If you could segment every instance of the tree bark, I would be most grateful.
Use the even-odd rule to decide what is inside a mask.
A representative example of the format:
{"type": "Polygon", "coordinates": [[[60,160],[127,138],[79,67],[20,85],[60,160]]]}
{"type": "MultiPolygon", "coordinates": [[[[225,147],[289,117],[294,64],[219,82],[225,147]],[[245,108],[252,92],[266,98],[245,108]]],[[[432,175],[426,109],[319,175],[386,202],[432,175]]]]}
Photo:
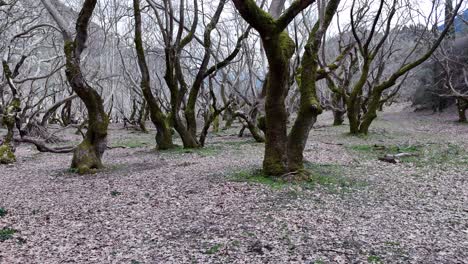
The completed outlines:
{"type": "Polygon", "coordinates": [[[298,115],[288,138],[288,147],[287,151],[288,157],[288,171],[300,171],[304,168],[303,159],[303,154],[310,131],[317,119],[317,116],[322,113],[322,109],[316,93],[316,84],[318,75],[317,71],[319,67],[318,54],[322,44],[322,39],[332,20],[341,0],[330,0],[326,8],[325,16],[320,19],[315,25],[310,34],[306,45],[302,61],[302,68],[300,86],[300,106],[298,115]]]}
{"type": "Polygon", "coordinates": [[[9,103],[3,111],[2,120],[3,126],[7,128],[7,134],[3,139],[0,145],[0,164],[10,164],[16,162],[15,149],[13,139],[15,126],[18,116],[18,114],[21,110],[21,102],[19,97],[18,92],[14,84],[12,76],[13,75],[6,61],[3,61],[3,72],[8,85],[10,87],[13,97],[9,103]]]}
{"type": "Polygon", "coordinates": [[[104,108],[102,99],[98,92],[87,83],[82,73],[81,66],[81,55],[85,48],[88,37],[88,27],[98,0],[85,0],[76,22],[76,36],[72,40],[72,34],[68,29],[68,25],[52,4],[47,0],[41,0],[45,7],[61,29],[64,40],[64,51],[66,59],[66,73],[67,79],[75,93],[77,94],[86,106],[88,114],[88,128],[83,140],[77,147],[74,152],[71,167],[81,174],[87,173],[94,169],[99,169],[103,167],[102,161],[102,157],[107,147],[107,132],[109,120],[104,108]]]}
{"type": "Polygon", "coordinates": [[[268,61],[269,65],[269,72],[267,76],[265,110],[265,125],[266,129],[265,138],[265,152],[263,164],[263,171],[268,175],[276,176],[284,174],[288,172],[288,166],[287,147],[288,143],[287,130],[287,112],[285,106],[285,100],[288,90],[289,80],[290,60],[295,51],[295,43],[284,30],[297,14],[312,4],[315,0],[308,0],[294,1],[288,9],[280,16],[276,19],[256,5],[255,1],[251,0],[234,0],[235,7],[246,21],[259,32],[268,61]]]}
{"type": "Polygon", "coordinates": [[[141,21],[140,0],[134,0],[133,3],[134,7],[135,27],[135,43],[139,66],[142,74],[141,89],[149,108],[150,113],[150,117],[157,130],[156,138],[157,148],[162,150],[169,149],[174,147],[171,130],[168,118],[164,114],[160,108],[156,99],[151,91],[150,76],[146,60],[142,39],[141,21]]]}
{"type": "Polygon", "coordinates": [[[457,106],[459,118],[459,122],[467,122],[467,119],[466,112],[468,109],[468,101],[467,99],[459,98],[457,100],[457,106]]]}

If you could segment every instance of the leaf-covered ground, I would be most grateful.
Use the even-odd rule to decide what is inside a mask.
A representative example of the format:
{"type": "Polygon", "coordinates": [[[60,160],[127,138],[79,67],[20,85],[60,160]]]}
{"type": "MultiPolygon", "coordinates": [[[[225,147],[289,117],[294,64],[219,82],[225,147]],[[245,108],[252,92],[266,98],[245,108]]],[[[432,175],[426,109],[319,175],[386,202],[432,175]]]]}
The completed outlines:
{"type": "MultiPolygon", "coordinates": [[[[14,166],[0,166],[0,263],[295,263],[468,263],[468,125],[454,122],[456,117],[450,114],[413,113],[397,109],[385,113],[378,119],[368,137],[354,137],[347,135],[348,126],[330,127],[330,114],[325,114],[312,132],[306,151],[307,166],[313,173],[313,182],[293,185],[272,181],[258,173],[261,164],[263,145],[255,143],[248,137],[237,138],[235,128],[209,137],[206,149],[190,151],[179,149],[161,152],[153,151],[154,133],[143,134],[122,130],[116,126],[111,129],[111,148],[105,155],[106,169],[94,175],[79,176],[67,170],[71,155],[42,154],[25,145],[18,149],[19,160],[14,166]],[[418,156],[405,158],[398,165],[377,161],[380,155],[409,151],[418,156]]],[[[65,136],[74,141],[79,139],[69,131],[65,136]]]]}

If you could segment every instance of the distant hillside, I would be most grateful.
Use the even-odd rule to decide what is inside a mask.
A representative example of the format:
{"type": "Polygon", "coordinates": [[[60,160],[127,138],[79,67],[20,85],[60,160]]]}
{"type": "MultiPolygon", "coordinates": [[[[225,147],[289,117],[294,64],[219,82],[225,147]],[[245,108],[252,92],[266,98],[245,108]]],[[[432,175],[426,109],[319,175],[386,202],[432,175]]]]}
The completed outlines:
{"type": "MultiPolygon", "coordinates": [[[[456,34],[463,35],[467,35],[468,33],[468,24],[467,24],[463,21],[468,21],[468,9],[466,10],[465,10],[461,16],[457,16],[454,21],[455,29],[456,34]]],[[[439,28],[439,30],[443,30],[445,27],[445,25],[441,25],[439,28]]]]}

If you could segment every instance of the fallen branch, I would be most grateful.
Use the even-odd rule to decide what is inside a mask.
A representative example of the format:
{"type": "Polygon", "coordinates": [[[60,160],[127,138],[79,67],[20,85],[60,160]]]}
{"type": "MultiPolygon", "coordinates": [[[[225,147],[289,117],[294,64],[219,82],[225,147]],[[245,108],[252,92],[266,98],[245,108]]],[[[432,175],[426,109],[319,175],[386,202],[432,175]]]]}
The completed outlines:
{"type": "Polygon", "coordinates": [[[399,159],[406,157],[414,157],[418,156],[418,154],[410,153],[400,153],[396,154],[387,154],[383,157],[379,157],[378,160],[385,162],[391,163],[394,164],[399,163],[402,161],[399,159]]]}
{"type": "Polygon", "coordinates": [[[42,152],[59,153],[70,153],[74,151],[76,147],[77,146],[72,146],[54,147],[50,147],[46,145],[45,141],[41,140],[39,140],[27,137],[22,137],[24,138],[14,138],[14,141],[20,143],[29,143],[35,145],[38,151],[42,152]]]}

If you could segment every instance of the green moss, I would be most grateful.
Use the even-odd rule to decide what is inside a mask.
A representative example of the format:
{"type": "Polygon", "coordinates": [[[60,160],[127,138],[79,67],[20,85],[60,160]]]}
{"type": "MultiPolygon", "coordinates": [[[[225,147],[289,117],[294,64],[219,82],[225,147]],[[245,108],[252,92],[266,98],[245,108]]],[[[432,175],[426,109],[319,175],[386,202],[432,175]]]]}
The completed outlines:
{"type": "Polygon", "coordinates": [[[224,245],[220,244],[215,244],[206,251],[205,250],[205,254],[209,254],[211,255],[216,253],[219,252],[219,251],[222,247],[224,245]]]}
{"type": "Polygon", "coordinates": [[[380,256],[374,255],[369,255],[367,259],[369,263],[382,263],[382,260],[380,256]]]}
{"type": "Polygon", "coordinates": [[[268,150],[267,146],[263,162],[263,170],[265,174],[275,176],[279,176],[287,173],[286,163],[282,161],[282,157],[276,153],[268,150]]]}
{"type": "Polygon", "coordinates": [[[5,144],[0,146],[0,164],[10,164],[16,162],[16,157],[10,146],[7,144],[5,144]]]}
{"type": "Polygon", "coordinates": [[[287,33],[286,31],[282,32],[281,32],[279,36],[279,41],[280,49],[282,50],[283,54],[283,56],[289,59],[290,58],[294,55],[295,49],[296,48],[295,43],[287,33]]]}
{"type": "Polygon", "coordinates": [[[261,24],[261,28],[269,29],[271,31],[275,29],[276,27],[276,22],[274,18],[268,13],[259,8],[254,0],[246,0],[248,1],[244,1],[247,9],[251,11],[251,14],[255,16],[254,20],[259,21],[261,24]]]}
{"type": "Polygon", "coordinates": [[[272,188],[277,189],[282,188],[288,185],[288,183],[276,177],[272,177],[263,173],[263,171],[258,169],[255,169],[251,170],[243,170],[233,173],[229,176],[233,181],[244,182],[256,183],[266,185],[272,188]]]}
{"type": "Polygon", "coordinates": [[[110,192],[111,196],[113,196],[114,197],[122,195],[122,193],[118,191],[114,191],[116,190],[112,191],[111,190],[111,194],[110,192]]]}
{"type": "Polygon", "coordinates": [[[258,147],[256,146],[264,146],[264,144],[262,143],[260,143],[252,139],[248,140],[243,140],[227,141],[215,142],[211,144],[211,146],[216,147],[223,148],[221,149],[236,150],[241,150],[245,147],[244,146],[258,147]]]}
{"type": "Polygon", "coordinates": [[[2,228],[4,229],[0,229],[0,242],[3,242],[9,239],[13,238],[13,235],[18,232],[17,230],[9,228],[2,228]]]}
{"type": "Polygon", "coordinates": [[[216,115],[213,121],[213,133],[217,133],[219,132],[220,124],[220,120],[219,115],[216,115]]]}
{"type": "Polygon", "coordinates": [[[64,51],[66,55],[72,54],[74,51],[75,47],[75,43],[72,41],[65,41],[64,46],[64,51]]]}
{"type": "Polygon", "coordinates": [[[221,146],[217,145],[211,145],[211,146],[200,148],[184,148],[180,146],[176,146],[173,148],[165,150],[157,150],[161,153],[167,155],[176,155],[193,154],[197,154],[201,156],[207,157],[208,156],[214,156],[218,155],[221,151],[221,146]]]}
{"type": "Polygon", "coordinates": [[[9,213],[8,212],[5,208],[1,207],[0,208],[0,218],[5,216],[9,213]]]}
{"type": "Polygon", "coordinates": [[[129,139],[125,140],[122,140],[112,143],[111,147],[115,148],[119,147],[130,148],[142,148],[147,146],[151,144],[150,143],[143,139],[129,139]]]}
{"type": "Polygon", "coordinates": [[[93,146],[91,144],[86,138],[76,149],[73,156],[71,168],[76,169],[79,174],[86,174],[95,173],[97,169],[102,169],[103,167],[101,161],[97,156],[93,146]]]}
{"type": "Polygon", "coordinates": [[[344,168],[339,165],[317,164],[306,162],[302,173],[297,175],[291,175],[300,177],[300,180],[294,181],[280,177],[268,175],[261,170],[257,169],[250,169],[238,171],[228,174],[228,178],[233,181],[254,183],[259,184],[266,185],[274,189],[282,189],[286,187],[292,187],[296,186],[306,189],[312,189],[321,186],[331,192],[347,192],[357,188],[360,188],[368,184],[365,182],[343,176],[344,172],[344,168]]]}

